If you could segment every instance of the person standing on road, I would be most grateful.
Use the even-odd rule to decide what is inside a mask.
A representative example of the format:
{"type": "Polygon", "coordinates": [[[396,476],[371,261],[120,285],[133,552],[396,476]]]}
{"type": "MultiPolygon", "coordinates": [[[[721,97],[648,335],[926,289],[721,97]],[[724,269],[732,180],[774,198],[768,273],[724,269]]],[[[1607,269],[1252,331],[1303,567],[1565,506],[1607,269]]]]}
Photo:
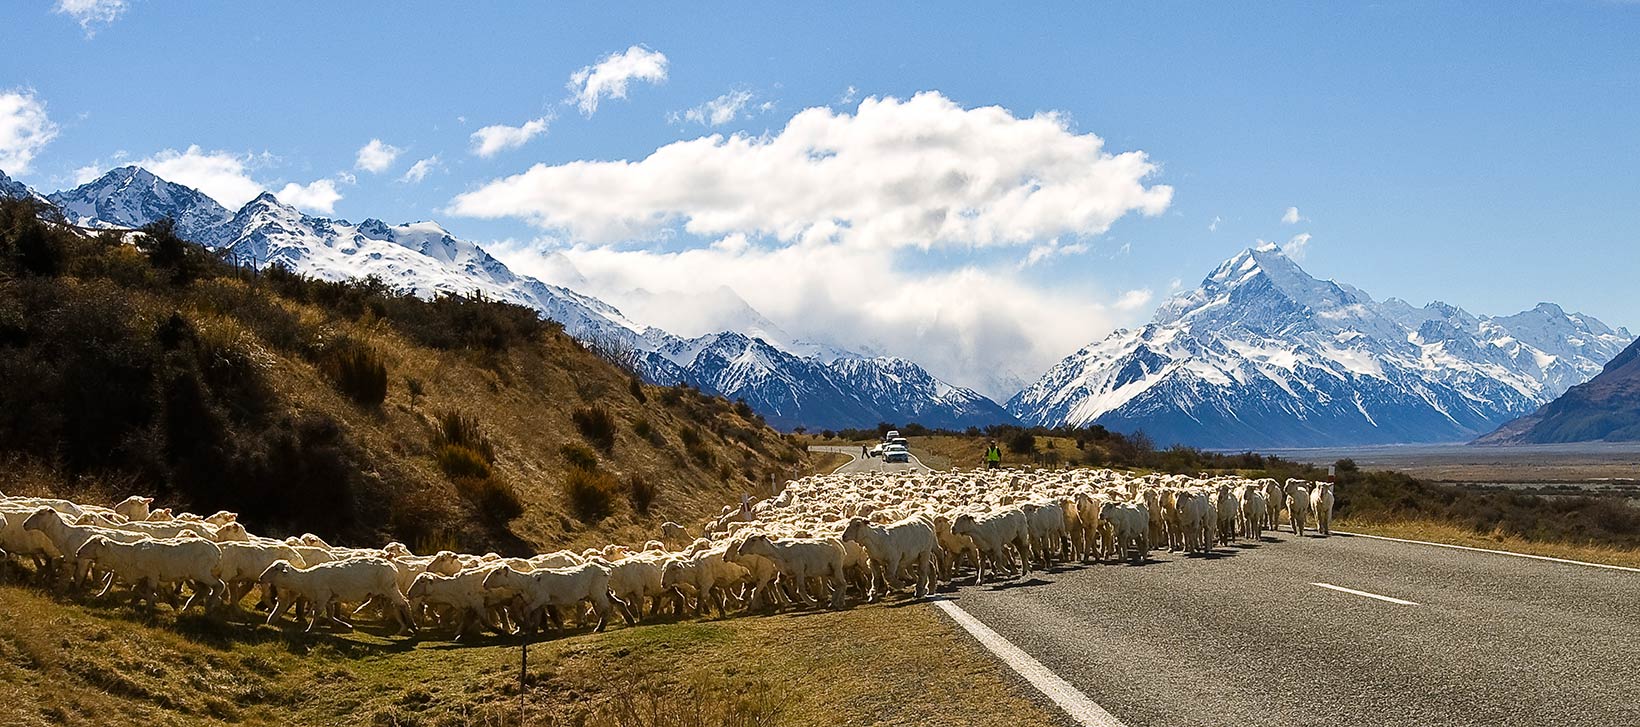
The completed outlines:
{"type": "Polygon", "coordinates": [[[996,469],[1000,466],[1001,456],[1001,450],[993,439],[990,441],[984,457],[986,469],[996,469]]]}
{"type": "Polygon", "coordinates": [[[861,457],[864,459],[869,457],[869,451],[867,445],[861,444],[861,457]]]}

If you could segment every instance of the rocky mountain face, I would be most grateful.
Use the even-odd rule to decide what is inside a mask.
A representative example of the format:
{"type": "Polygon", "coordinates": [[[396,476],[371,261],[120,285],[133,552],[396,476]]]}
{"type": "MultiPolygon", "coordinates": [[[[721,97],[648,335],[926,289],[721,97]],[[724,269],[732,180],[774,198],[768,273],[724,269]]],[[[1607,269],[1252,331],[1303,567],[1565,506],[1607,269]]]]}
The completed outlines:
{"type": "MultiPolygon", "coordinates": [[[[663,384],[684,382],[729,398],[743,398],[775,426],[822,428],[867,427],[882,421],[922,423],[932,427],[962,427],[1012,421],[1000,405],[974,392],[939,381],[911,361],[887,357],[870,357],[801,341],[786,341],[779,329],[748,308],[748,329],[686,338],[634,321],[600,299],[514,272],[478,245],[456,237],[435,222],[391,225],[371,218],[358,223],[307,215],[265,193],[232,213],[199,191],[161,179],[138,167],[122,167],[84,185],[48,196],[74,225],[127,229],[170,217],[181,235],[250,266],[282,265],[303,275],[332,280],[375,276],[394,288],[425,296],[474,293],[527,306],[564,325],[569,335],[613,353],[646,379],[663,384]]],[[[567,258],[554,261],[562,279],[580,278],[567,258]]],[[[13,182],[0,173],[0,191],[13,182]]]]}
{"type": "Polygon", "coordinates": [[[1026,423],[1049,425],[1101,424],[1121,431],[1143,430],[1158,442],[1222,448],[1289,447],[1464,441],[1529,412],[1594,374],[1633,338],[1628,332],[1548,303],[1506,318],[1478,316],[1441,302],[1418,308],[1394,299],[1380,303],[1349,285],[1313,278],[1272,244],[1243,251],[1220,265],[1196,289],[1167,301],[1144,328],[1120,331],[1069,356],[1007,403],[1008,411],[1026,423]]]}
{"type": "Polygon", "coordinates": [[[1636,341],[1610,361],[1594,379],[1570,388],[1558,398],[1529,415],[1510,422],[1475,441],[1476,445],[1496,445],[1606,441],[1640,441],[1640,341],[1636,341]]]}

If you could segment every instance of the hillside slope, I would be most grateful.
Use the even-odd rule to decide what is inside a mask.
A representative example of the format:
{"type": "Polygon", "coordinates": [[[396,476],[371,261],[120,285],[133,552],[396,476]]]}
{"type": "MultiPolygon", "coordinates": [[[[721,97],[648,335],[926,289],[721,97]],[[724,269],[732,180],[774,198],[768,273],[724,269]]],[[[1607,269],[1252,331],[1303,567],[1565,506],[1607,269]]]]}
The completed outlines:
{"type": "Polygon", "coordinates": [[[103,502],[141,491],[193,511],[235,510],[253,531],[279,535],[312,531],[336,543],[406,542],[418,550],[446,547],[524,551],[654,537],[662,520],[691,521],[802,470],[808,457],[748,409],[685,387],[645,386],[524,307],[458,295],[422,300],[369,281],[320,282],[274,268],[259,274],[235,269],[157,226],[131,244],[112,232],[87,237],[38,220],[29,202],[0,203],[0,420],[0,490],[10,494],[56,493],[103,502]]]}
{"type": "Polygon", "coordinates": [[[1560,397],[1529,415],[1513,421],[1473,442],[1479,445],[1537,444],[1595,441],[1640,441],[1640,340],[1637,340],[1606,365],[1601,373],[1586,383],[1573,387],[1560,397]]]}
{"type": "MultiPolygon", "coordinates": [[[[939,381],[913,362],[887,357],[874,357],[791,339],[726,287],[714,301],[672,300],[638,291],[633,295],[646,307],[715,305],[740,311],[729,318],[745,328],[708,332],[688,339],[639,321],[584,291],[587,281],[562,254],[549,265],[559,285],[516,273],[474,241],[461,239],[431,220],[393,225],[373,218],[359,222],[309,215],[265,193],[231,211],[197,190],[163,179],[140,167],[125,165],[74,188],[51,193],[48,200],[70,223],[92,229],[133,228],[170,218],[181,236],[242,264],[261,269],[276,264],[310,277],[332,281],[375,276],[393,288],[423,296],[481,291],[485,296],[531,308],[564,326],[566,333],[619,359],[650,382],[665,385],[684,382],[730,399],[743,399],[775,425],[783,428],[868,426],[882,420],[908,421],[913,417],[929,426],[959,427],[1012,421],[999,405],[972,391],[939,381]]],[[[8,183],[0,172],[0,197],[36,195],[24,186],[8,183]]]]}

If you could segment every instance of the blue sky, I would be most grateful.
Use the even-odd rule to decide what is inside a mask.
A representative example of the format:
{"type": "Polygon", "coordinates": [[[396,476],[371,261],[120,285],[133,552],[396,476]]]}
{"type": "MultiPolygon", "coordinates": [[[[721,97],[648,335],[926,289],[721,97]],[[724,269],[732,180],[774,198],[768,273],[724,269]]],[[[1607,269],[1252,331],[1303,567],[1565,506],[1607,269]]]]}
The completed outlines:
{"type": "MultiPolygon", "coordinates": [[[[1260,239],[1285,243],[1305,233],[1302,264],[1314,274],[1350,282],[1376,296],[1453,302],[1478,313],[1506,314],[1548,299],[1619,325],[1640,325],[1640,218],[1640,4],[1593,0],[1451,3],[1117,3],[945,8],[867,3],[796,9],[710,3],[550,8],[531,3],[183,3],[131,0],[115,18],[82,25],[48,1],[17,1],[0,8],[0,88],[41,104],[56,132],[15,176],[45,191],[72,186],[77,171],[188,150],[238,158],[245,177],[272,190],[330,180],[333,216],[401,221],[437,218],[460,236],[496,244],[506,261],[528,271],[543,254],[562,249],[619,305],[625,287],[723,283],[700,272],[740,264],[735,240],[709,260],[665,257],[731,236],[733,225],[693,235],[675,220],[617,243],[537,224],[517,205],[479,217],[453,200],[536,165],[643,159],[669,143],[716,134],[778,135],[795,114],[815,106],[855,115],[862,99],[934,92],[961,111],[998,106],[1020,119],[1058,111],[1071,139],[1096,134],[1107,153],[1142,152],[1155,169],[1140,183],[1172,190],[1160,214],[1130,203],[1112,220],[1070,223],[1056,251],[1023,265],[1048,239],[985,245],[962,239],[901,247],[870,239],[888,273],[804,301],[829,310],[813,316],[774,301],[782,289],[830,285],[868,258],[843,256],[791,257],[751,266],[729,286],[795,334],[933,359],[935,372],[996,390],[979,369],[1011,368],[1019,379],[1118,325],[1140,323],[1178,281],[1191,287],[1221,260],[1260,239]],[[665,56],[664,79],[627,81],[624,98],[602,97],[590,116],[569,100],[571,74],[632,48],[665,56]],[[487,158],[473,154],[475,130],[544,118],[545,131],[487,158]],[[884,317],[859,301],[885,287],[951,313],[884,317]],[[679,118],[689,108],[738,92],[748,100],[729,122],[714,126],[679,118]],[[357,153],[374,138],[403,151],[379,174],[357,168],[357,153]],[[1003,362],[974,352],[1019,345],[1032,354],[1003,362]],[[438,158],[419,184],[403,180],[413,162],[438,158]],[[781,263],[801,268],[759,290],[781,263]]],[[[752,251],[802,246],[748,229],[752,251]]],[[[990,164],[981,149],[953,164],[990,164]]]]}

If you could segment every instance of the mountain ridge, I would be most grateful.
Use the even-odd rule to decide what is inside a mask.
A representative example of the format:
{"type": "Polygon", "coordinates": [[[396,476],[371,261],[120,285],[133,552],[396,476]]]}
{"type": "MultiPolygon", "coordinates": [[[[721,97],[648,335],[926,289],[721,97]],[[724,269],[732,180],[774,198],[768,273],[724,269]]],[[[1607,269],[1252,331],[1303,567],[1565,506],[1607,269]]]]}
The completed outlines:
{"type": "MultiPolygon", "coordinates": [[[[752,335],[731,330],[687,338],[637,322],[598,298],[515,272],[476,243],[460,239],[433,221],[392,225],[373,218],[358,223],[304,214],[266,191],[232,213],[199,191],[162,179],[139,167],[120,167],[73,189],[56,192],[46,198],[73,223],[87,227],[132,228],[170,216],[180,234],[243,263],[258,267],[279,264],[301,274],[329,280],[375,276],[391,287],[424,296],[476,293],[529,307],[562,324],[571,336],[616,356],[641,377],[658,384],[688,383],[711,393],[745,400],[777,426],[823,428],[871,426],[880,421],[917,422],[933,427],[964,427],[1013,421],[1001,405],[969,390],[942,382],[905,359],[865,356],[823,345],[786,339],[783,332],[747,306],[745,316],[752,335]]],[[[557,263],[564,276],[584,280],[566,259],[557,263]]]]}
{"type": "Polygon", "coordinates": [[[1124,431],[1142,429],[1160,442],[1234,448],[1464,441],[1530,411],[1572,385],[1587,379],[1633,336],[1582,314],[1568,314],[1551,303],[1508,317],[1477,316],[1439,301],[1419,309],[1395,298],[1381,303],[1348,284],[1314,278],[1272,244],[1242,250],[1215,268],[1198,287],[1162,303],[1149,325],[1115,332],[1067,357],[1007,403],[1008,410],[1024,422],[1051,426],[1097,424],[1124,431]]]}

